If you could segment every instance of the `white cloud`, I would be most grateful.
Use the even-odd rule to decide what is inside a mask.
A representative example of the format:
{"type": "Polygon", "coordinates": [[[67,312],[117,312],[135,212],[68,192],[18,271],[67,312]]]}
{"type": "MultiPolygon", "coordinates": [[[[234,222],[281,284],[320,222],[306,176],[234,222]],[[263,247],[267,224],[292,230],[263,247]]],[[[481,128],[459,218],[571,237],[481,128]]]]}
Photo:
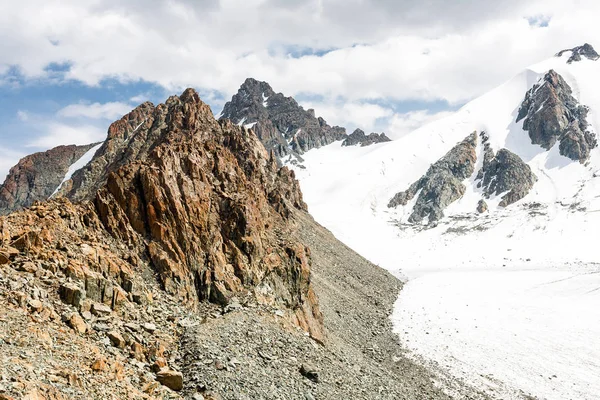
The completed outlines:
{"type": "Polygon", "coordinates": [[[33,78],[43,76],[48,63],[71,63],[68,78],[94,85],[106,77],[126,81],[144,80],[158,83],[172,91],[188,86],[232,94],[246,77],[251,76],[268,81],[290,95],[307,92],[331,97],[335,95],[353,100],[374,98],[444,100],[454,103],[464,102],[503,81],[527,65],[552,55],[559,49],[587,41],[600,43],[595,17],[600,6],[592,0],[580,0],[574,8],[570,1],[538,0],[527,2],[508,0],[492,2],[405,1],[321,0],[300,1],[260,0],[152,1],[152,6],[139,0],[129,2],[85,0],[29,0],[29,4],[40,12],[30,13],[18,3],[4,1],[0,7],[0,36],[10,39],[0,42],[0,68],[17,64],[25,75],[33,78]],[[314,48],[339,48],[322,57],[289,58],[280,51],[290,45],[314,48]],[[526,18],[543,15],[550,21],[548,27],[532,26],[526,18]]]}
{"type": "Polygon", "coordinates": [[[42,125],[45,131],[41,136],[27,144],[27,147],[31,147],[49,149],[61,145],[68,145],[72,144],[81,145],[97,142],[104,140],[106,136],[106,130],[97,126],[84,124],[80,125],[69,125],[59,122],[51,121],[42,125]]]}
{"type": "Polygon", "coordinates": [[[17,117],[20,121],[25,122],[29,120],[29,116],[27,112],[22,110],[18,110],[17,113],[17,117]]]}
{"type": "Polygon", "coordinates": [[[8,174],[10,168],[14,166],[21,158],[25,156],[25,155],[19,152],[13,150],[0,147],[0,184],[3,183],[5,179],[8,174]]]}
{"type": "Polygon", "coordinates": [[[420,110],[416,111],[400,114],[396,114],[388,121],[388,125],[386,132],[390,138],[395,139],[399,138],[431,122],[448,116],[454,113],[445,111],[435,113],[431,113],[426,110],[420,110]]]}
{"type": "MultiPolygon", "coordinates": [[[[172,93],[188,86],[196,87],[211,104],[220,105],[223,94],[227,100],[248,76],[267,81],[276,89],[288,95],[311,94],[327,99],[311,105],[331,123],[385,132],[395,136],[426,122],[431,115],[423,110],[394,116],[391,109],[377,105],[400,101],[421,101],[444,100],[452,104],[461,104],[505,81],[528,65],[551,56],[559,50],[588,42],[600,48],[600,30],[596,29],[600,4],[594,0],[471,1],[365,0],[156,0],[28,0],[26,8],[22,2],[0,1],[0,85],[17,85],[4,73],[15,68],[28,80],[56,78],[57,72],[47,69],[49,65],[69,66],[65,78],[99,86],[104,78],[123,82],[155,82],[172,93]],[[295,58],[287,54],[291,48],[311,54],[314,50],[333,49],[323,56],[309,55],[295,58]]],[[[103,139],[105,131],[82,119],[116,119],[132,108],[122,103],[74,104],[63,109],[34,144],[52,146],[75,140],[82,142],[103,139]]],[[[131,100],[138,104],[147,98],[134,96],[131,100]]]]}
{"type": "Polygon", "coordinates": [[[318,116],[323,117],[328,123],[343,126],[351,130],[357,127],[367,131],[373,131],[379,126],[378,122],[383,119],[387,119],[393,115],[393,110],[381,106],[376,104],[368,103],[347,102],[340,104],[330,103],[326,101],[317,103],[307,102],[302,102],[302,106],[306,109],[313,108],[318,116]]]}
{"type": "Polygon", "coordinates": [[[91,119],[105,119],[112,120],[119,119],[133,109],[131,105],[119,102],[109,102],[107,103],[99,103],[85,104],[81,103],[77,104],[72,104],[65,107],[58,111],[57,115],[60,117],[75,118],[81,117],[91,119]]]}

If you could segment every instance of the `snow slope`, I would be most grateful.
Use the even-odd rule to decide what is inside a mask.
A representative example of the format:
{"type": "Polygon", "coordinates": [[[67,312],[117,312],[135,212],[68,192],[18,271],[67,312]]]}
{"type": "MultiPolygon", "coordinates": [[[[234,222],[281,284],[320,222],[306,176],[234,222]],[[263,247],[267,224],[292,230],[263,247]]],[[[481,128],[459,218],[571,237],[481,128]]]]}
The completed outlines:
{"type": "MultiPolygon", "coordinates": [[[[551,68],[560,73],[574,91],[573,96],[592,110],[587,118],[595,132],[600,132],[600,62],[586,60],[567,65],[568,52],[561,58],[553,58],[531,67],[504,84],[468,104],[452,115],[423,127],[395,141],[366,147],[342,148],[340,142],[305,153],[305,169],[295,168],[311,214],[345,243],[375,263],[409,280],[398,300],[393,317],[400,339],[418,356],[490,392],[495,398],[520,398],[524,392],[542,399],[592,399],[600,397],[600,323],[600,257],[595,245],[600,233],[600,149],[593,149],[589,163],[583,165],[558,155],[558,145],[548,151],[531,143],[527,133],[515,121],[518,109],[527,91],[551,68]],[[394,194],[404,190],[459,141],[475,130],[488,132],[494,151],[506,146],[530,165],[538,180],[530,195],[505,209],[498,207],[499,198],[488,201],[491,210],[482,216],[475,212],[480,193],[472,182],[467,182],[467,193],[445,211],[446,217],[433,230],[407,224],[412,204],[388,210],[387,203],[394,194]]],[[[480,164],[483,148],[479,147],[477,156],[480,164]]]]}
{"type": "Polygon", "coordinates": [[[100,143],[89,150],[79,159],[74,163],[70,166],[62,181],[54,191],[50,197],[52,197],[56,195],[65,182],[71,179],[71,178],[75,172],[84,167],[92,160],[95,154],[102,145],[104,143],[100,143]]]}

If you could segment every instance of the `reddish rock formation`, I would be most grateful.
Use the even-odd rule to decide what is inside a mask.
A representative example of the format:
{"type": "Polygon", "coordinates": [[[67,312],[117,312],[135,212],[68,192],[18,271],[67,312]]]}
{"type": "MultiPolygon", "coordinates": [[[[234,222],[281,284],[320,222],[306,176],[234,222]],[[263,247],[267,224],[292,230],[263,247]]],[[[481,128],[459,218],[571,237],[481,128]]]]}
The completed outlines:
{"type": "Polygon", "coordinates": [[[60,146],[45,152],[36,153],[23,158],[10,171],[5,181],[0,187],[0,215],[29,206],[35,201],[47,199],[61,183],[70,166],[95,145],[91,144],[84,146],[60,146]]]}

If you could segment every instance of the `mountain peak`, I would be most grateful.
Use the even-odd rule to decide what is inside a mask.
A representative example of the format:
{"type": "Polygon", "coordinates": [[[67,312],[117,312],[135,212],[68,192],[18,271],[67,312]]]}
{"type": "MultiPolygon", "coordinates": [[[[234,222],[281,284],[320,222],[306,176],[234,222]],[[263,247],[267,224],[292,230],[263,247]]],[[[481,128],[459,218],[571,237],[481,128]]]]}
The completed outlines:
{"type": "Polygon", "coordinates": [[[230,101],[225,104],[220,118],[229,120],[238,125],[253,129],[267,150],[273,150],[276,156],[280,158],[287,155],[293,155],[297,157],[310,149],[320,147],[345,138],[347,136],[344,128],[329,126],[324,119],[316,116],[313,109],[306,110],[291,97],[287,97],[281,93],[276,93],[267,82],[259,81],[253,78],[247,78],[230,101]]]}
{"type": "Polygon", "coordinates": [[[571,54],[567,61],[568,64],[582,60],[582,56],[594,61],[600,58],[600,56],[595,50],[592,45],[586,43],[581,46],[578,46],[570,49],[566,49],[562,50],[555,55],[558,57],[562,57],[565,52],[571,52],[571,54]]]}

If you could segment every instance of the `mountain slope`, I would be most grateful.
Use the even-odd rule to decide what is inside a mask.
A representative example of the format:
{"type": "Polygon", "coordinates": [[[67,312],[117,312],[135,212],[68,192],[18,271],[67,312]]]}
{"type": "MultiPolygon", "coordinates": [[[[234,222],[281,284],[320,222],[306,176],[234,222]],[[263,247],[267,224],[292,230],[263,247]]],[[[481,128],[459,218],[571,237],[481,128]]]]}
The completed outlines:
{"type": "Polygon", "coordinates": [[[304,110],[292,97],[286,97],[280,93],[275,93],[268,83],[249,78],[241,86],[239,90],[225,106],[219,118],[228,119],[237,124],[253,129],[268,151],[273,150],[276,156],[281,158],[287,155],[293,155],[298,156],[311,149],[323,146],[347,137],[345,129],[337,126],[330,127],[322,117],[315,117],[314,109],[304,110]]]}
{"type": "Polygon", "coordinates": [[[294,172],[279,167],[252,131],[225,120],[217,121],[193,89],[156,106],[146,102],[110,126],[107,139],[84,167],[73,173],[68,193],[0,218],[0,303],[4,311],[0,321],[0,398],[102,399],[107,398],[238,398],[238,394],[266,398],[368,398],[447,399],[446,388],[467,396],[480,395],[458,380],[447,378],[438,385],[439,376],[407,359],[390,331],[389,312],[400,282],[342,245],[308,216],[294,172]],[[360,279],[370,275],[371,284],[360,279]]]}
{"type": "Polygon", "coordinates": [[[60,146],[50,150],[30,155],[20,160],[18,164],[11,169],[5,181],[0,187],[0,215],[32,205],[36,201],[45,200],[53,194],[56,189],[62,182],[70,167],[96,145],[91,144],[84,146],[60,146]]]}
{"type": "Polygon", "coordinates": [[[449,117],[434,122],[392,142],[364,148],[342,148],[338,143],[304,154],[304,168],[296,171],[311,214],[345,243],[376,264],[405,275],[409,280],[396,305],[396,328],[402,340],[417,353],[488,390],[500,398],[520,398],[523,392],[550,399],[589,398],[600,389],[585,367],[599,373],[592,360],[600,358],[597,350],[600,327],[595,306],[600,299],[597,288],[598,258],[594,243],[599,231],[600,152],[593,139],[599,130],[600,96],[597,91],[600,62],[585,56],[568,63],[575,51],[570,50],[529,68],[504,84],[468,104],[449,117]],[[455,174],[457,190],[447,190],[448,180],[438,167],[449,166],[447,155],[475,131],[477,140],[471,151],[458,153],[458,165],[472,164],[465,174],[455,174]],[[519,118],[519,110],[526,110],[530,121],[555,122],[554,145],[542,146],[532,143],[545,126],[519,118]],[[409,192],[411,196],[397,196],[403,200],[387,207],[397,194],[409,192]],[[431,218],[430,205],[437,204],[440,212],[431,218]],[[565,96],[555,95],[561,85],[565,96]]]}

